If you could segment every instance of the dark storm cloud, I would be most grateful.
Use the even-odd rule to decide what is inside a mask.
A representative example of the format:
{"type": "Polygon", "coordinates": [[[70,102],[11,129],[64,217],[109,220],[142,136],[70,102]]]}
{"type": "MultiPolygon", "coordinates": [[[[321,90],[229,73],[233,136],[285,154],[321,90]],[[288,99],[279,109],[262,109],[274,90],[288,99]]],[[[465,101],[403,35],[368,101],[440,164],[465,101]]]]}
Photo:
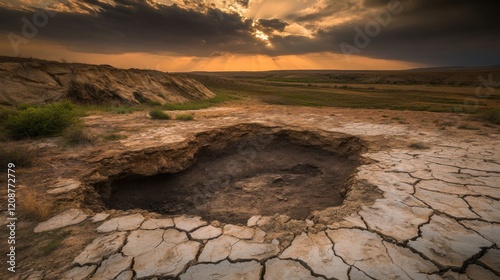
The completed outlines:
{"type": "MultiPolygon", "coordinates": [[[[403,60],[437,65],[488,65],[500,63],[500,36],[498,36],[498,26],[500,26],[500,19],[497,15],[497,10],[491,4],[487,5],[483,2],[476,2],[464,0],[427,0],[415,1],[404,0],[398,1],[402,9],[400,13],[392,14],[388,26],[382,26],[378,35],[369,38],[369,44],[365,47],[360,49],[360,55],[376,58],[403,60]]],[[[333,27],[318,30],[308,44],[295,37],[283,38],[272,37],[284,51],[296,53],[316,51],[331,51],[337,53],[343,53],[340,44],[344,42],[355,46],[354,40],[357,33],[354,28],[359,28],[366,34],[365,29],[368,23],[373,23],[377,16],[388,11],[388,0],[364,0],[362,9],[358,9],[359,13],[363,12],[363,17],[333,27]]],[[[325,17],[324,11],[305,16],[310,20],[325,17]]]]}
{"type": "MultiPolygon", "coordinates": [[[[354,45],[355,27],[364,30],[367,24],[373,23],[377,16],[386,11],[388,0],[338,1],[326,1],[326,7],[314,13],[288,16],[270,19],[249,19],[233,12],[223,11],[202,1],[185,1],[185,5],[166,5],[147,0],[115,0],[113,5],[95,0],[71,1],[89,13],[61,12],[51,19],[47,27],[40,31],[39,38],[57,42],[75,51],[105,53],[141,52],[162,53],[166,52],[180,55],[213,56],[231,54],[258,54],[279,55],[324,52],[342,53],[340,43],[354,45]],[[296,35],[275,35],[273,31],[285,31],[287,26],[296,23],[311,29],[313,36],[307,37],[296,35]],[[350,13],[354,16],[352,20],[331,26],[325,25],[327,18],[338,13],[350,13]],[[254,37],[255,27],[269,36],[272,47],[265,47],[267,43],[254,37]],[[322,28],[317,27],[319,22],[323,23],[322,28]]],[[[360,55],[374,58],[393,59],[442,65],[500,64],[500,39],[497,28],[500,24],[494,4],[484,2],[463,0],[423,0],[417,1],[401,0],[402,12],[392,15],[389,23],[375,36],[370,37],[367,46],[359,49],[360,55]]],[[[2,7],[0,11],[0,33],[20,32],[22,16],[32,18],[32,12],[2,7]]],[[[240,5],[247,6],[249,1],[237,0],[240,5]]]]}
{"type": "MultiPolygon", "coordinates": [[[[400,2],[403,9],[401,13],[392,16],[392,20],[387,26],[382,28],[380,34],[372,38],[370,44],[362,50],[362,54],[373,57],[406,60],[433,64],[448,65],[452,64],[461,65],[481,65],[498,64],[500,60],[500,38],[498,34],[498,28],[500,21],[495,8],[482,2],[478,2],[463,0],[441,0],[433,1],[429,0],[415,1],[404,0],[400,2]]],[[[336,47],[342,42],[352,43],[355,35],[354,27],[365,29],[366,25],[377,15],[386,10],[388,1],[372,0],[365,0],[365,5],[378,7],[371,16],[359,21],[346,24],[336,29],[331,29],[325,35],[335,42],[336,47]]]]}
{"type": "Polygon", "coordinates": [[[280,20],[276,18],[272,18],[274,19],[261,19],[257,20],[257,24],[263,29],[262,31],[268,32],[276,30],[277,31],[284,31],[286,27],[286,26],[290,25],[288,23],[280,20]]]}
{"type": "MultiPolygon", "coordinates": [[[[223,12],[211,6],[199,3],[190,8],[184,8],[177,5],[163,5],[144,0],[115,0],[115,6],[94,0],[84,0],[83,3],[98,6],[98,10],[90,14],[80,13],[67,13],[61,12],[51,19],[48,25],[39,31],[39,38],[58,42],[75,51],[103,53],[146,52],[158,53],[165,52],[170,52],[182,54],[207,56],[217,50],[222,51],[257,52],[264,44],[252,35],[252,20],[242,18],[239,14],[223,12]]],[[[22,24],[21,17],[32,18],[32,12],[12,10],[0,8],[1,17],[0,22],[1,31],[20,33],[22,24]]]]}
{"type": "Polygon", "coordinates": [[[248,8],[249,2],[251,0],[236,0],[236,4],[237,3],[246,8],[247,6],[248,8]]]}

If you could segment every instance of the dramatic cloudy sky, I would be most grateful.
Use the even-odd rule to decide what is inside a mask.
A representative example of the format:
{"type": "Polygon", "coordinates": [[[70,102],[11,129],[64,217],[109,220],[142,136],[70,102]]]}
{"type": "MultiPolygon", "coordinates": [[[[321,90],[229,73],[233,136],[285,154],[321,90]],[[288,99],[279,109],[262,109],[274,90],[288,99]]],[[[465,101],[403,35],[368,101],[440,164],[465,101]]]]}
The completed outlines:
{"type": "Polygon", "coordinates": [[[461,65],[472,66],[500,64],[499,10],[493,1],[446,0],[225,0],[22,0],[0,0],[0,55],[31,56],[49,59],[114,65],[118,67],[150,68],[167,71],[223,70],[314,69],[400,69],[416,67],[461,65]]]}

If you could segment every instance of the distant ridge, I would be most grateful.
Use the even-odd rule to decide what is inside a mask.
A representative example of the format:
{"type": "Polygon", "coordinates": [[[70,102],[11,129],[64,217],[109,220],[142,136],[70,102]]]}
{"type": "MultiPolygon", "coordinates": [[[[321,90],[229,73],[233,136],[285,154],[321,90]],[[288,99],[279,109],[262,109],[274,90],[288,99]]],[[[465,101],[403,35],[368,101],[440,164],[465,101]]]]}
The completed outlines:
{"type": "Polygon", "coordinates": [[[452,71],[456,70],[461,71],[480,70],[489,69],[500,69],[500,65],[492,65],[488,66],[480,66],[474,67],[454,66],[433,67],[422,68],[418,68],[410,69],[407,71],[452,71]]]}
{"type": "Polygon", "coordinates": [[[496,69],[500,70],[500,64],[497,65],[468,67],[464,66],[445,66],[431,67],[415,68],[400,70],[347,70],[329,69],[307,70],[302,69],[284,70],[276,70],[254,71],[198,71],[178,72],[178,73],[201,74],[215,74],[238,73],[244,74],[261,73],[307,73],[305,72],[314,73],[374,73],[381,72],[379,73],[394,72],[417,71],[457,71],[455,70],[464,71],[470,71],[490,69],[496,69]]]}
{"type": "Polygon", "coordinates": [[[391,84],[414,85],[470,86],[476,86],[481,85],[480,76],[485,77],[492,75],[496,81],[500,79],[500,65],[493,65],[482,67],[463,67],[459,66],[443,67],[420,68],[404,70],[374,70],[376,71],[365,70],[280,70],[253,72],[246,71],[230,72],[192,72],[188,74],[205,84],[209,85],[216,82],[214,78],[227,80],[217,82],[224,83],[229,83],[228,79],[232,79],[235,81],[249,79],[264,79],[270,82],[281,83],[285,82],[292,83],[298,83],[313,84],[317,83],[346,84],[391,84]]]}

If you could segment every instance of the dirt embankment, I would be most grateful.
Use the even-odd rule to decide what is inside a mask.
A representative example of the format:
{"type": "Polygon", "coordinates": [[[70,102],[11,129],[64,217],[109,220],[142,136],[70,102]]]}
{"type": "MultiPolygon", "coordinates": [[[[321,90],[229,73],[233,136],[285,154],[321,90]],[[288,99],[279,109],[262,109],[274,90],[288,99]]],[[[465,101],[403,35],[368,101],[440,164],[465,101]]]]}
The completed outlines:
{"type": "Polygon", "coordinates": [[[215,95],[200,83],[183,75],[166,73],[157,71],[132,69],[124,70],[105,65],[92,65],[54,62],[32,59],[0,57],[0,104],[9,105],[14,105],[22,103],[43,103],[69,99],[77,103],[90,104],[135,104],[152,102],[164,104],[169,103],[175,103],[206,99],[215,95]]]}

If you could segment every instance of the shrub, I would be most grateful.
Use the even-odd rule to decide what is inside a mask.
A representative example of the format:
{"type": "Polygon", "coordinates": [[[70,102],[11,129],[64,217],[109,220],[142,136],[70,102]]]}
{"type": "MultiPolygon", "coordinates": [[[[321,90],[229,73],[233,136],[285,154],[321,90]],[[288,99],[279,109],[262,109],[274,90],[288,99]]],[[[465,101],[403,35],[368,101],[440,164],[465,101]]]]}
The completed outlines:
{"type": "Polygon", "coordinates": [[[498,108],[493,108],[485,111],[481,113],[481,115],[482,119],[488,122],[495,124],[500,124],[500,107],[496,107],[498,108]]]}
{"type": "MultiPolygon", "coordinates": [[[[33,154],[32,150],[27,148],[16,145],[6,145],[2,143],[2,145],[0,148],[0,166],[6,166],[10,163],[14,163],[18,167],[26,167],[31,165],[33,154]]],[[[4,168],[3,171],[7,171],[4,168]]]]}
{"type": "Polygon", "coordinates": [[[20,104],[19,104],[15,107],[19,110],[25,110],[29,108],[35,107],[36,106],[32,104],[22,103],[20,104]]]}
{"type": "Polygon", "coordinates": [[[104,140],[111,141],[115,141],[125,139],[128,137],[126,136],[114,133],[109,133],[111,134],[106,134],[102,136],[104,140]]]}
{"type": "Polygon", "coordinates": [[[430,149],[430,147],[425,144],[421,142],[417,142],[415,143],[411,143],[413,144],[409,145],[410,148],[423,150],[424,149],[430,149]]]}
{"type": "Polygon", "coordinates": [[[170,120],[171,118],[171,116],[163,111],[158,109],[157,109],[149,112],[149,116],[150,115],[152,119],[165,120],[170,120]]]}
{"type": "Polygon", "coordinates": [[[93,143],[94,139],[93,135],[87,131],[83,125],[79,124],[76,124],[69,127],[64,131],[63,136],[64,139],[67,145],[78,145],[89,144],[93,143]]]}
{"type": "Polygon", "coordinates": [[[62,231],[50,233],[50,238],[46,244],[41,248],[39,256],[45,256],[49,255],[54,251],[62,247],[64,239],[71,235],[72,231],[68,230],[69,231],[62,231]]]}
{"type": "Polygon", "coordinates": [[[178,120],[186,121],[190,121],[194,119],[194,115],[192,114],[178,114],[180,115],[176,115],[175,119],[178,120]]]}
{"type": "Polygon", "coordinates": [[[16,116],[9,116],[5,124],[5,126],[12,137],[16,139],[31,138],[45,137],[57,135],[73,124],[77,123],[79,113],[76,107],[72,103],[66,102],[64,103],[56,103],[37,108],[31,107],[21,111],[16,116]]]}
{"type": "Polygon", "coordinates": [[[113,112],[117,114],[128,114],[132,113],[132,110],[130,108],[124,107],[118,107],[114,109],[113,108],[113,112]]]}
{"type": "Polygon", "coordinates": [[[168,104],[162,105],[165,110],[177,111],[190,110],[199,110],[204,109],[218,105],[227,102],[237,100],[241,98],[237,93],[230,91],[218,91],[215,97],[208,99],[204,100],[200,100],[184,103],[168,104]]]}
{"type": "Polygon", "coordinates": [[[3,123],[8,120],[9,117],[16,116],[18,113],[18,111],[14,109],[8,108],[0,108],[0,124],[3,123]]]}

